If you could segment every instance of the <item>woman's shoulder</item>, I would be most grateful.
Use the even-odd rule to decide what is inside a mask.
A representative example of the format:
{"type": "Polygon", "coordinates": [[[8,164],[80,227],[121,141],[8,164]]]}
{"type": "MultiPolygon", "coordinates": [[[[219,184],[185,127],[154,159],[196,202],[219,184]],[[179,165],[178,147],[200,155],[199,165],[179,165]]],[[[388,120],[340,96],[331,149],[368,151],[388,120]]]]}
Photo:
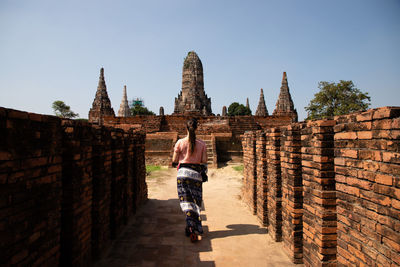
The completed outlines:
{"type": "Polygon", "coordinates": [[[201,144],[202,145],[206,145],[206,144],[203,140],[199,139],[196,139],[196,142],[201,144]]]}
{"type": "Polygon", "coordinates": [[[179,140],[175,143],[177,144],[181,144],[182,142],[182,144],[187,142],[187,138],[185,137],[186,138],[177,139],[179,140]]]}

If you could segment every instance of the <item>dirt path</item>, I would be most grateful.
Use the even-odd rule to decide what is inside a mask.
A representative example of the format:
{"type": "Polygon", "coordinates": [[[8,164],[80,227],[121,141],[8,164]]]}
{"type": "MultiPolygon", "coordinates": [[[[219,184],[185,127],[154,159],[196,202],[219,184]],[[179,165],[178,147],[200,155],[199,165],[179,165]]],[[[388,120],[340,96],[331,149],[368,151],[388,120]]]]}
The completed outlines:
{"type": "Polygon", "coordinates": [[[282,250],[282,244],[273,241],[244,204],[240,199],[241,175],[230,166],[209,171],[209,182],[204,183],[203,190],[204,205],[201,216],[203,221],[204,235],[201,241],[193,243],[184,235],[185,218],[180,209],[177,197],[176,180],[176,169],[165,169],[151,173],[147,180],[149,192],[149,201],[139,209],[136,216],[116,241],[106,257],[95,266],[197,266],[258,266],[303,266],[292,264],[282,250]]]}

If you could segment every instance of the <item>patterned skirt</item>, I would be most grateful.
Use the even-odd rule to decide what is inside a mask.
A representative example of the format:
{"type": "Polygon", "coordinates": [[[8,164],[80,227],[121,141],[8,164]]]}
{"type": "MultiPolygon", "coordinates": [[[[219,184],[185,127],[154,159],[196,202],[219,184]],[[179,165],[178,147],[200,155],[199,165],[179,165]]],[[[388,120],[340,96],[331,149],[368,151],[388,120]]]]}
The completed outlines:
{"type": "Polygon", "coordinates": [[[188,167],[180,167],[178,171],[177,178],[177,185],[178,195],[180,202],[180,206],[182,210],[186,215],[186,219],[187,227],[191,227],[197,234],[202,234],[203,232],[200,215],[200,210],[202,203],[202,177],[200,172],[188,167]]]}

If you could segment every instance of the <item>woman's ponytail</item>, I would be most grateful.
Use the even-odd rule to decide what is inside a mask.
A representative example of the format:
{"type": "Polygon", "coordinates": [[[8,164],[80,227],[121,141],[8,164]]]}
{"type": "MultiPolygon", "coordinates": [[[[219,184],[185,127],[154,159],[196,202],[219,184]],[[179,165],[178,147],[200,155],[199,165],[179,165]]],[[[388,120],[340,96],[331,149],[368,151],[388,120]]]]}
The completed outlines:
{"type": "Polygon", "coordinates": [[[197,120],[195,119],[190,119],[187,123],[188,136],[189,146],[189,155],[191,155],[195,149],[196,141],[196,136],[195,131],[197,128],[197,120]]]}

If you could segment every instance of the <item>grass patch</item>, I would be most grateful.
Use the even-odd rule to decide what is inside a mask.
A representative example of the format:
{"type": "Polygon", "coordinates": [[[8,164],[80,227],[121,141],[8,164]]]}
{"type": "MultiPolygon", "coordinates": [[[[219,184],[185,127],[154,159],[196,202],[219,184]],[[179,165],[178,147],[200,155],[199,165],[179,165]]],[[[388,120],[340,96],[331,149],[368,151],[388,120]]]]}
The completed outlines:
{"type": "Polygon", "coordinates": [[[244,168],[244,166],[243,165],[239,165],[237,166],[233,166],[232,168],[237,171],[242,173],[244,168]]]}
{"type": "Polygon", "coordinates": [[[161,170],[161,166],[155,165],[146,165],[146,173],[149,174],[150,172],[157,171],[161,170]]]}

